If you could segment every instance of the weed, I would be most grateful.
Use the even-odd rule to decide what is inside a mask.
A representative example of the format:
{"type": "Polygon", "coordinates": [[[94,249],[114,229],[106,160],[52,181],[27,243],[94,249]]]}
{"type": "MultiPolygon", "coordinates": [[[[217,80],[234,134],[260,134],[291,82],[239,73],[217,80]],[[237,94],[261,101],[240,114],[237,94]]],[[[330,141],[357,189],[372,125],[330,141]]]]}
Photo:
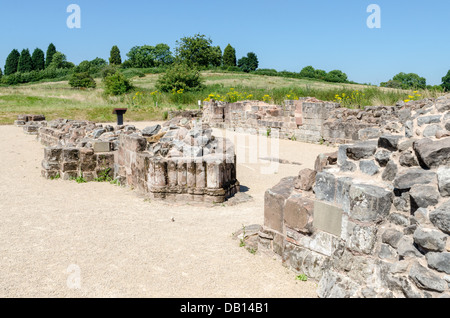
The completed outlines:
{"type": "Polygon", "coordinates": [[[56,180],[61,178],[59,177],[61,177],[59,173],[58,173],[54,176],[50,177],[50,180],[56,180]]]}
{"type": "Polygon", "coordinates": [[[71,177],[70,180],[75,181],[78,183],[87,183],[87,181],[81,176],[77,176],[79,177],[71,177]]]}
{"type": "Polygon", "coordinates": [[[111,170],[111,168],[109,168],[102,170],[98,175],[98,177],[94,179],[95,181],[100,182],[112,182],[113,180],[110,176],[109,174],[111,170]]]}
{"type": "Polygon", "coordinates": [[[307,281],[308,279],[307,275],[303,274],[299,274],[301,275],[296,276],[296,280],[303,281],[307,281]]]}
{"type": "Polygon", "coordinates": [[[242,225],[243,232],[242,234],[242,238],[240,240],[240,247],[244,247],[246,246],[245,239],[245,227],[246,226],[242,225]]]}

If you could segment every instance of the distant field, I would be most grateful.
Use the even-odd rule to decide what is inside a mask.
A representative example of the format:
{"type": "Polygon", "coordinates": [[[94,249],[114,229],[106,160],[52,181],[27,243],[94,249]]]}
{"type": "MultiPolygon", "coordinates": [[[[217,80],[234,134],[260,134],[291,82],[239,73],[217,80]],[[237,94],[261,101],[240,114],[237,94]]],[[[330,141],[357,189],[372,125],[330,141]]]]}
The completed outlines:
{"type": "MultiPolygon", "coordinates": [[[[67,81],[28,84],[11,87],[0,87],[0,124],[12,124],[18,115],[26,113],[35,114],[43,114],[50,120],[58,118],[85,119],[99,122],[110,121],[115,121],[115,117],[112,113],[112,109],[116,107],[126,107],[130,109],[125,116],[125,120],[133,121],[154,120],[161,120],[165,112],[171,109],[193,108],[197,107],[198,100],[204,100],[210,94],[216,94],[225,97],[232,90],[250,95],[254,99],[262,100],[266,97],[272,103],[281,104],[283,100],[309,96],[323,100],[334,101],[337,95],[345,95],[343,105],[347,107],[362,107],[370,105],[393,105],[399,100],[407,98],[413,92],[408,91],[380,88],[373,86],[349,84],[338,84],[312,80],[265,76],[261,75],[232,73],[222,73],[207,71],[202,73],[204,79],[205,89],[199,92],[188,92],[174,95],[170,93],[151,95],[156,89],[155,85],[159,74],[149,74],[144,77],[134,77],[132,80],[135,90],[129,94],[119,97],[104,97],[103,92],[103,86],[100,79],[96,79],[97,83],[97,89],[80,90],[70,88],[67,81]]],[[[434,93],[422,91],[419,97],[435,97],[434,93]]]]}

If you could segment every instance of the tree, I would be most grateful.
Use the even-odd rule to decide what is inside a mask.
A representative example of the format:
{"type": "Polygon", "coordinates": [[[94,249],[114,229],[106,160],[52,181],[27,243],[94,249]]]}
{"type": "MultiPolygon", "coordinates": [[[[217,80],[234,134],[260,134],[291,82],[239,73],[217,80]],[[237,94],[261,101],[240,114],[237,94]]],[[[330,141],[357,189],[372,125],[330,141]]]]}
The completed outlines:
{"type": "Polygon", "coordinates": [[[46,68],[49,67],[53,59],[54,54],[57,52],[56,49],[56,48],[53,43],[50,43],[47,50],[46,57],[45,66],[46,68]]]}
{"type": "Polygon", "coordinates": [[[48,68],[55,69],[64,69],[71,68],[75,67],[73,63],[67,61],[66,55],[60,52],[57,52],[53,55],[52,60],[52,61],[48,67],[48,68]]]}
{"type": "Polygon", "coordinates": [[[216,46],[211,48],[211,55],[210,64],[215,67],[218,67],[222,65],[222,52],[220,46],[216,46]]]}
{"type": "Polygon", "coordinates": [[[184,63],[178,63],[169,68],[166,73],[159,77],[156,84],[156,88],[161,91],[165,92],[169,92],[173,90],[177,91],[180,89],[187,91],[197,91],[203,88],[202,79],[199,71],[195,67],[191,67],[184,63]]]}
{"type": "Polygon", "coordinates": [[[247,56],[241,58],[238,62],[238,67],[241,68],[242,71],[247,72],[255,71],[258,67],[259,63],[256,54],[252,52],[248,52],[247,56]]]}
{"type": "Polygon", "coordinates": [[[165,65],[172,64],[173,62],[173,57],[170,48],[167,44],[161,43],[155,46],[151,46],[147,45],[133,47],[127,55],[128,59],[126,64],[131,67],[140,68],[146,68],[165,65]]]}
{"type": "Polygon", "coordinates": [[[170,52],[170,48],[167,44],[161,43],[157,44],[154,48],[154,54],[156,63],[155,64],[159,66],[172,64],[174,62],[174,58],[171,51],[170,52]]]}
{"type": "Polygon", "coordinates": [[[3,76],[1,67],[0,70],[0,81],[2,77],[3,76]]]}
{"type": "Polygon", "coordinates": [[[331,82],[343,83],[347,82],[348,78],[346,74],[339,70],[333,70],[328,73],[325,78],[326,81],[331,82]]]}
{"type": "Polygon", "coordinates": [[[316,70],[311,66],[306,66],[299,72],[300,77],[309,78],[316,78],[316,70]]]}
{"type": "Polygon", "coordinates": [[[236,60],[236,52],[234,48],[229,44],[228,44],[224,50],[223,55],[223,65],[226,66],[236,66],[237,61],[236,60]]]}
{"type": "Polygon", "coordinates": [[[18,64],[20,56],[19,50],[13,49],[8,56],[5,64],[4,71],[5,75],[9,75],[13,74],[17,72],[18,64]]]}
{"type": "Polygon", "coordinates": [[[30,53],[28,49],[23,49],[20,55],[18,63],[17,71],[20,72],[24,73],[27,72],[31,72],[33,69],[33,62],[30,53]]]}
{"type": "Polygon", "coordinates": [[[206,67],[212,65],[217,64],[217,47],[215,48],[211,46],[212,40],[204,35],[198,34],[191,37],[184,37],[177,41],[176,55],[177,61],[185,63],[189,66],[206,67]]]}
{"type": "Polygon", "coordinates": [[[392,80],[401,83],[401,85],[403,89],[425,89],[426,87],[426,79],[414,73],[409,73],[407,74],[403,72],[401,72],[394,76],[392,80]]]}
{"type": "Polygon", "coordinates": [[[84,72],[80,73],[73,73],[69,80],[69,84],[71,87],[82,88],[94,88],[96,87],[96,83],[94,79],[90,76],[88,72],[84,72]]]}
{"type": "Polygon", "coordinates": [[[118,65],[122,64],[121,56],[119,48],[115,45],[114,45],[111,50],[110,53],[109,63],[113,65],[118,65]]]}
{"type": "Polygon", "coordinates": [[[44,53],[41,49],[37,48],[33,51],[32,58],[31,56],[32,60],[33,70],[40,71],[38,70],[43,70],[45,67],[45,57],[44,53]]]}
{"type": "Polygon", "coordinates": [[[446,91],[450,91],[450,69],[447,74],[442,78],[442,82],[441,87],[446,91]]]}

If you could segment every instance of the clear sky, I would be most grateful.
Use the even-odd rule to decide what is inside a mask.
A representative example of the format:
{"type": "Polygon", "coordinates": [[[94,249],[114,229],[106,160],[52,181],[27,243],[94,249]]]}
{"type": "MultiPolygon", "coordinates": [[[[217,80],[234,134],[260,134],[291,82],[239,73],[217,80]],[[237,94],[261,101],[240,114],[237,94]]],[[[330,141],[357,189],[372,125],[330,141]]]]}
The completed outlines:
{"type": "Polygon", "coordinates": [[[136,45],[167,43],[173,52],[178,39],[200,33],[209,37],[223,49],[229,43],[236,49],[238,59],[251,51],[257,54],[261,68],[271,68],[298,72],[305,66],[309,65],[328,71],[339,69],[347,73],[349,79],[361,83],[377,84],[390,79],[399,72],[416,73],[427,79],[427,84],[437,85],[450,68],[450,1],[444,0],[266,0],[127,0],[20,0],[12,1],[0,0],[0,66],[3,70],[6,57],[12,49],[29,48],[31,53],[37,46],[45,52],[50,41],[75,64],[98,57],[108,59],[112,45],[118,45],[124,60],[129,49],[136,45]],[[66,22],[70,14],[65,11],[70,4],[78,4],[81,9],[81,29],[68,29],[66,22]],[[381,29],[369,29],[366,22],[371,13],[367,13],[367,7],[371,4],[377,4],[381,9],[381,29]]]}

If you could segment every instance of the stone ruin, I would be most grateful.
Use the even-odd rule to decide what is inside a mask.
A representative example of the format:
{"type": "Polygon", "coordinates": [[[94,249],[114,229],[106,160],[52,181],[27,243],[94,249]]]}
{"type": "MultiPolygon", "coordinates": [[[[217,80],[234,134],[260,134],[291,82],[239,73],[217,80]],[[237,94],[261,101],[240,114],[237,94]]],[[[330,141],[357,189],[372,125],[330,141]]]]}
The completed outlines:
{"type": "Polygon", "coordinates": [[[167,199],[174,201],[186,201],[216,203],[222,203],[239,191],[239,183],[236,178],[236,171],[234,146],[228,139],[215,137],[210,127],[198,121],[176,117],[162,125],[157,125],[140,130],[131,125],[114,126],[97,124],[87,121],[60,119],[47,122],[45,118],[39,117],[40,120],[16,121],[16,125],[23,126],[24,131],[31,130],[45,146],[42,175],[48,179],[60,177],[65,180],[82,178],[86,181],[92,181],[101,177],[107,177],[120,183],[137,189],[150,198],[167,199]]]}
{"type": "Polygon", "coordinates": [[[376,106],[358,110],[343,108],[338,104],[306,98],[277,105],[251,101],[233,103],[205,102],[202,120],[196,126],[198,112],[190,112],[185,118],[175,117],[161,127],[155,126],[139,131],[132,126],[110,127],[83,121],[34,121],[31,116],[19,123],[28,134],[37,132],[40,140],[46,145],[43,173],[47,178],[59,173],[64,178],[79,176],[94,178],[107,169],[111,176],[146,193],[149,197],[215,202],[221,202],[238,191],[234,150],[228,140],[212,138],[209,127],[213,127],[257,133],[262,129],[279,131],[279,138],[316,143],[339,144],[339,151],[318,156],[314,169],[302,169],[297,176],[285,178],[265,192],[264,225],[245,226],[245,232],[237,232],[250,247],[279,256],[284,266],[318,281],[318,294],[320,298],[341,297],[446,297],[450,296],[450,154],[450,95],[434,99],[426,99],[393,106],[376,106]]]}
{"type": "MultiPolygon", "coordinates": [[[[256,248],[279,256],[283,265],[318,281],[318,294],[320,298],[341,297],[445,298],[450,297],[450,96],[413,102],[391,108],[381,107],[381,114],[374,117],[381,119],[387,114],[399,114],[402,119],[397,123],[390,121],[385,126],[364,128],[364,133],[359,130],[360,141],[340,145],[338,152],[319,155],[313,169],[302,169],[298,176],[285,178],[265,193],[264,226],[250,226],[246,233],[246,240],[256,248]]],[[[366,116],[366,110],[355,114],[353,120],[366,116]]],[[[329,118],[326,122],[337,122],[339,118],[329,118]]]]}

